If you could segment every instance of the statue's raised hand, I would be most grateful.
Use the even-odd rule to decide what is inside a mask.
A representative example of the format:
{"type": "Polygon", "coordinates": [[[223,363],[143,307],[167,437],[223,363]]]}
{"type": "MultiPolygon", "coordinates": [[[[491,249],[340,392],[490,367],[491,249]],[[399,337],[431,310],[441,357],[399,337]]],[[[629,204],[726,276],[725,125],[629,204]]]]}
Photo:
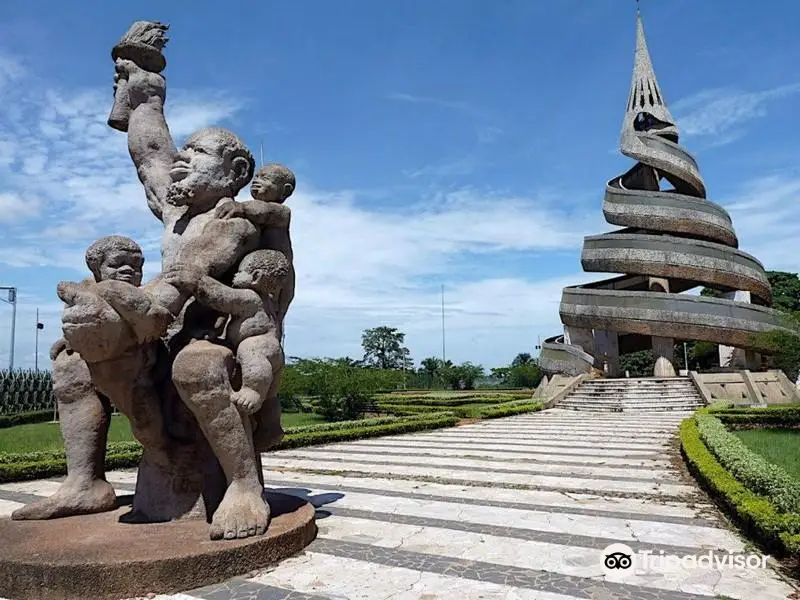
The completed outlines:
{"type": "Polygon", "coordinates": [[[148,71],[138,66],[135,62],[125,59],[116,59],[115,64],[115,74],[114,78],[115,86],[126,85],[131,109],[157,98],[164,102],[166,94],[166,80],[161,74],[148,71]]]}

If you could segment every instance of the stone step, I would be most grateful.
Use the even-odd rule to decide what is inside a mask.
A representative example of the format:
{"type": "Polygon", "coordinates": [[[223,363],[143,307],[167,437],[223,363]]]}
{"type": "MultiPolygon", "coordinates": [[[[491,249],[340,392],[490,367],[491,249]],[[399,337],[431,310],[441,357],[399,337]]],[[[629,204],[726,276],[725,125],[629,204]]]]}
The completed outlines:
{"type": "Polygon", "coordinates": [[[638,407],[634,408],[628,407],[611,407],[583,406],[575,405],[577,406],[559,406],[566,410],[571,410],[581,412],[610,412],[660,412],[683,411],[692,411],[700,407],[692,405],[668,406],[664,405],[656,406],[650,406],[643,408],[638,407]]]}
{"type": "Polygon", "coordinates": [[[603,383],[599,381],[587,381],[582,384],[586,387],[611,388],[624,388],[647,389],[681,388],[693,388],[692,382],[670,383],[644,384],[635,382],[627,383],[603,383]]]}
{"type": "Polygon", "coordinates": [[[688,396],[694,397],[698,394],[692,391],[682,392],[647,392],[639,393],[626,390],[623,392],[598,392],[594,390],[589,390],[579,389],[574,392],[583,396],[590,396],[593,398],[624,398],[628,397],[633,398],[685,398],[688,396]]]}
{"type": "Polygon", "coordinates": [[[635,386],[581,386],[582,388],[600,391],[611,391],[634,390],[644,392],[651,391],[649,392],[674,390],[686,391],[696,389],[692,386],[662,386],[664,387],[652,386],[641,387],[635,386]]]}
{"type": "Polygon", "coordinates": [[[698,398],[693,396],[689,396],[678,398],[668,398],[664,399],[654,398],[599,398],[588,397],[577,394],[565,398],[564,401],[575,400],[587,403],[595,403],[599,404],[614,403],[695,403],[701,404],[703,402],[698,398]]]}

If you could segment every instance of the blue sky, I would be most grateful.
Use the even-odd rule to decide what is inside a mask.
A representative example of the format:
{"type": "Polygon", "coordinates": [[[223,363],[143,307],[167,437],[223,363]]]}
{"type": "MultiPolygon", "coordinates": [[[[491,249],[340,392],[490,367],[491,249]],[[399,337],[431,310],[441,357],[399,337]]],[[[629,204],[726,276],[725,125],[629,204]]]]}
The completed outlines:
{"type": "MultiPolygon", "coordinates": [[[[114,233],[131,235],[146,248],[146,276],[158,272],[160,224],[149,212],[125,147],[125,136],[105,126],[112,99],[111,47],[135,19],[157,19],[172,25],[167,49],[168,121],[179,142],[197,128],[215,123],[237,131],[257,154],[262,142],[266,160],[286,163],[297,172],[298,190],[291,200],[298,289],[287,322],[287,353],[304,356],[359,356],[362,329],[385,324],[405,331],[414,360],[441,353],[440,285],[444,284],[448,358],[498,367],[560,329],[558,306],[562,286],[604,277],[580,272],[581,237],[614,229],[602,220],[604,182],[632,164],[616,150],[633,64],[636,3],[619,0],[453,0],[253,2],[230,5],[207,1],[109,3],[91,0],[65,5],[43,0],[3,0],[0,52],[0,284],[19,287],[16,364],[25,367],[34,364],[34,312],[38,306],[46,327],[40,339],[40,365],[47,365],[47,348],[60,333],[56,282],[86,276],[83,251],[97,237],[114,233]]],[[[800,271],[800,160],[800,71],[800,41],[794,24],[800,21],[800,6],[787,0],[773,0],[766,9],[746,1],[642,0],[645,29],[659,83],[682,132],[682,142],[697,158],[711,198],[729,208],[743,248],[774,269],[800,271]]],[[[8,364],[10,308],[0,303],[0,365],[8,364]]]]}

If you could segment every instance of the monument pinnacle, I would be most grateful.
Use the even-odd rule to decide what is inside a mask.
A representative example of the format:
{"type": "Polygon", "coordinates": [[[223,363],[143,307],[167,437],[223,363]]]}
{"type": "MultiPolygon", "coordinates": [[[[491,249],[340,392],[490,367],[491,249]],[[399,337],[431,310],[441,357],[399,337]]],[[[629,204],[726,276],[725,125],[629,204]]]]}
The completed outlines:
{"type": "Polygon", "coordinates": [[[665,100],[657,81],[645,36],[642,18],[637,1],[636,30],[636,42],[633,73],[622,129],[623,139],[628,131],[633,131],[635,120],[638,114],[643,112],[648,113],[660,121],[671,124],[677,136],[677,129],[675,122],[667,107],[665,100]]]}

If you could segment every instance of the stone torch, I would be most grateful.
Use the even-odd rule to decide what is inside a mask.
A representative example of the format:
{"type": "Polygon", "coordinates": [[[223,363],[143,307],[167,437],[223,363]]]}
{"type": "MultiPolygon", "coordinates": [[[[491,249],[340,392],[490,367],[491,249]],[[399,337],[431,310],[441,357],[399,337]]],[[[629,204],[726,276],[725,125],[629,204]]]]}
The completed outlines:
{"type": "MultiPolygon", "coordinates": [[[[161,51],[168,40],[166,35],[169,25],[151,21],[137,21],[129,29],[119,42],[112,48],[112,60],[123,59],[131,60],[143,69],[155,73],[161,73],[166,66],[166,60],[161,51]]],[[[127,80],[121,78],[115,83],[114,102],[107,124],[118,131],[127,132],[129,115],[131,110],[127,87],[127,80]]]]}

